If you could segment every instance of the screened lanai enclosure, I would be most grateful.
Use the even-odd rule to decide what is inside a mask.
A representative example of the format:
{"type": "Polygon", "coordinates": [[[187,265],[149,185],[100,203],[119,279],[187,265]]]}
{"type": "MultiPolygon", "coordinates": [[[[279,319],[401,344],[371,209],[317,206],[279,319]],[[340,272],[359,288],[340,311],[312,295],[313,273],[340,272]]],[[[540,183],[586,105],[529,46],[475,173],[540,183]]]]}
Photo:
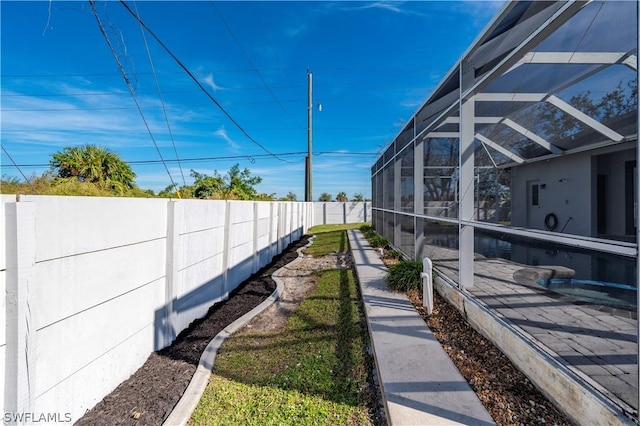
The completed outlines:
{"type": "Polygon", "coordinates": [[[638,3],[634,1],[514,1],[505,6],[430,95],[372,167],[373,226],[411,258],[430,257],[439,275],[453,286],[470,295],[524,331],[577,374],[626,417],[638,419],[638,351],[637,347],[638,229],[637,139],[638,123],[638,3]]]}

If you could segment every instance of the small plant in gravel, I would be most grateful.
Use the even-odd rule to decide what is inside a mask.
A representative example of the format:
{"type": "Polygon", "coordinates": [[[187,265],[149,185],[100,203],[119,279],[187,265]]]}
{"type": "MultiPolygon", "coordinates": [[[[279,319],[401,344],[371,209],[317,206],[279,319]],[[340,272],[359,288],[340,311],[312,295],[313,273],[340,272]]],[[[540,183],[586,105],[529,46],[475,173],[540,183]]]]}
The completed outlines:
{"type": "Polygon", "coordinates": [[[388,272],[386,276],[386,280],[390,288],[396,291],[406,291],[412,289],[419,289],[421,286],[421,277],[420,275],[423,270],[421,260],[409,260],[407,261],[403,261],[389,267],[388,272]]]}
{"type": "Polygon", "coordinates": [[[368,241],[370,239],[378,234],[376,232],[372,225],[368,224],[367,224],[360,226],[359,229],[363,234],[368,241]]]}
{"type": "Polygon", "coordinates": [[[385,250],[383,257],[384,259],[395,260],[402,260],[403,256],[401,252],[395,249],[387,249],[389,250],[385,250]]]}
{"type": "Polygon", "coordinates": [[[368,239],[368,240],[370,244],[373,248],[386,248],[390,246],[390,241],[386,238],[376,234],[369,238],[368,239]]]}
{"type": "Polygon", "coordinates": [[[364,224],[360,226],[359,229],[363,234],[365,234],[369,232],[376,232],[371,224],[364,224]]]}

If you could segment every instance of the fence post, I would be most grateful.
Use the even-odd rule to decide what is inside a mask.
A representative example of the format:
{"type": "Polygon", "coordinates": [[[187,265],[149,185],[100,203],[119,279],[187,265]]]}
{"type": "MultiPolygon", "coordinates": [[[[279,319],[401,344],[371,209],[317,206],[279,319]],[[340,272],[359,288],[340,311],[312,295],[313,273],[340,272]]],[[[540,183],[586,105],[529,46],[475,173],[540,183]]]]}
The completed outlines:
{"type": "Polygon", "coordinates": [[[259,264],[258,247],[258,203],[253,201],[253,247],[252,270],[252,274],[257,272],[259,264]]]}
{"type": "Polygon", "coordinates": [[[222,294],[222,300],[227,300],[229,295],[228,275],[229,265],[230,237],[230,228],[231,224],[230,219],[231,201],[225,201],[225,220],[223,242],[223,254],[222,265],[223,271],[222,294]]]}
{"type": "Polygon", "coordinates": [[[173,341],[177,335],[175,327],[176,321],[174,303],[176,299],[175,288],[177,287],[179,278],[179,262],[178,258],[180,251],[179,242],[180,224],[182,217],[180,213],[180,205],[178,201],[174,200],[169,200],[167,207],[167,228],[166,253],[165,303],[164,312],[162,319],[162,326],[158,332],[162,333],[156,340],[156,350],[169,346],[173,341]]]}
{"type": "Polygon", "coordinates": [[[35,278],[36,240],[35,217],[35,202],[23,202],[5,203],[6,225],[6,256],[7,260],[6,283],[6,343],[4,405],[4,413],[33,413],[36,387],[36,345],[35,278]]]}
{"type": "Polygon", "coordinates": [[[296,202],[297,218],[296,230],[297,232],[297,239],[302,238],[303,234],[303,218],[304,212],[302,204],[296,202]]]}
{"type": "Polygon", "coordinates": [[[283,203],[278,201],[277,208],[278,206],[277,211],[278,217],[277,224],[276,237],[277,235],[276,244],[276,253],[280,253],[281,249],[282,229],[283,224],[282,226],[283,221],[282,216],[282,207],[283,203]]]}
{"type": "Polygon", "coordinates": [[[347,203],[345,202],[343,202],[343,224],[349,223],[347,221],[347,203]]]}
{"type": "Polygon", "coordinates": [[[290,209],[291,211],[290,216],[291,214],[290,223],[290,236],[289,243],[293,242],[295,238],[294,232],[295,226],[295,217],[294,210],[295,204],[292,202],[290,202],[290,209]]]}
{"type": "Polygon", "coordinates": [[[323,220],[322,224],[327,224],[327,204],[325,201],[322,205],[323,211],[323,220]]]}
{"type": "Polygon", "coordinates": [[[274,213],[274,202],[270,202],[269,226],[268,228],[269,232],[269,262],[273,259],[274,255],[273,244],[273,231],[274,225],[273,227],[274,213]]]}

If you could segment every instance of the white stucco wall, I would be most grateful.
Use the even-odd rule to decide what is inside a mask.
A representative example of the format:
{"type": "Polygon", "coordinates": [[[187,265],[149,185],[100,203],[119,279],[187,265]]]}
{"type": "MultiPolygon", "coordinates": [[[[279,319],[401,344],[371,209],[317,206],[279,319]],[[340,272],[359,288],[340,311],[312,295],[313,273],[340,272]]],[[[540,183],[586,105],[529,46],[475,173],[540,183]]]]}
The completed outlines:
{"type": "Polygon", "coordinates": [[[522,165],[512,168],[512,226],[545,230],[545,217],[552,212],[558,217],[558,223],[557,232],[588,236],[591,236],[592,220],[591,202],[592,198],[592,176],[591,158],[589,154],[578,154],[569,156],[560,157],[547,161],[522,165]],[[531,207],[527,192],[527,182],[536,181],[540,184],[538,207],[531,207]]]}
{"type": "Polygon", "coordinates": [[[546,214],[553,213],[558,217],[558,228],[554,231],[583,236],[597,236],[597,216],[598,212],[597,181],[599,175],[606,175],[606,204],[607,216],[606,235],[619,236],[625,235],[625,162],[635,160],[635,151],[621,146],[563,156],[544,161],[512,167],[512,225],[526,228],[545,230],[544,222],[546,214]],[[528,182],[536,181],[540,185],[539,196],[539,207],[532,207],[527,190],[528,182]]]}

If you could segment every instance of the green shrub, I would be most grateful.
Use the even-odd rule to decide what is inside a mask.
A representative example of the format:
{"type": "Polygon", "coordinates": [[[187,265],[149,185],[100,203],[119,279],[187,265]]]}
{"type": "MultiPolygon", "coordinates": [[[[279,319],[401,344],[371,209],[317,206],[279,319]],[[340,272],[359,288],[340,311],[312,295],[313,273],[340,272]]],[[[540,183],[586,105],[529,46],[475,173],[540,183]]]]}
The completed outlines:
{"type": "Polygon", "coordinates": [[[395,259],[400,260],[404,257],[400,251],[393,249],[389,249],[384,252],[384,256],[382,256],[386,259],[395,259]]]}
{"type": "Polygon", "coordinates": [[[370,224],[364,224],[360,226],[359,229],[363,234],[365,234],[371,231],[374,231],[373,226],[370,224]]]}
{"type": "Polygon", "coordinates": [[[378,247],[384,248],[388,247],[390,245],[390,241],[386,238],[376,234],[369,238],[368,238],[370,245],[374,248],[380,248],[378,247]]]}
{"type": "Polygon", "coordinates": [[[421,277],[420,275],[423,270],[422,265],[422,261],[418,260],[411,260],[409,261],[403,261],[388,268],[388,272],[386,276],[386,280],[390,288],[396,291],[407,291],[407,290],[421,287],[421,277]]]}
{"type": "Polygon", "coordinates": [[[372,225],[368,224],[365,224],[361,226],[360,225],[359,229],[363,234],[367,240],[369,240],[378,234],[376,232],[372,225]]]}

